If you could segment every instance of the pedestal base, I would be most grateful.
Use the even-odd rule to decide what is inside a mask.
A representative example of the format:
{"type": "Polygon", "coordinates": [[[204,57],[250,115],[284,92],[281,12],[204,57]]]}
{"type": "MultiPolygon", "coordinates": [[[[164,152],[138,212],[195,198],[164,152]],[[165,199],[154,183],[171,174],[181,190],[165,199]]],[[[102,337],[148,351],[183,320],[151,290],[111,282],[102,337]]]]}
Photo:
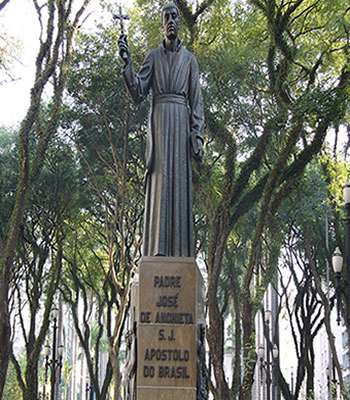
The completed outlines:
{"type": "Polygon", "coordinates": [[[135,306],[137,349],[136,394],[137,400],[196,400],[198,383],[202,374],[203,356],[204,350],[200,332],[204,323],[203,290],[203,280],[195,262],[192,258],[156,257],[143,257],[139,267],[139,277],[137,301],[132,301],[135,306]]]}
{"type": "Polygon", "coordinates": [[[173,400],[179,400],[177,399],[186,400],[191,400],[196,399],[196,388],[175,388],[171,387],[157,388],[144,387],[146,388],[138,387],[137,390],[137,399],[142,399],[173,400]]]}

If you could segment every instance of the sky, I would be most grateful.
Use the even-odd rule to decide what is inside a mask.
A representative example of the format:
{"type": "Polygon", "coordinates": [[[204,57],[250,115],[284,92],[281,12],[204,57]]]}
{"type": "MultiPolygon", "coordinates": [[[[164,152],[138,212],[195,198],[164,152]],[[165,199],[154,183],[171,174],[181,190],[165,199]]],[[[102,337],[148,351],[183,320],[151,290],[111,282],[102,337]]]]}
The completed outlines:
{"type": "MultiPolygon", "coordinates": [[[[11,68],[11,72],[15,79],[12,82],[0,72],[0,82],[6,78],[6,82],[0,85],[0,124],[8,126],[16,126],[24,117],[29,105],[30,95],[30,90],[33,84],[35,71],[35,59],[37,54],[39,43],[39,26],[37,16],[33,4],[33,0],[11,0],[0,14],[0,34],[4,32],[18,41],[20,48],[18,60],[13,62],[11,68]]],[[[103,18],[111,18],[109,13],[106,12],[102,13],[98,0],[90,0],[89,11],[89,17],[84,23],[83,28],[89,30],[93,29],[97,20],[99,21],[103,18]]],[[[132,0],[121,0],[120,3],[123,6],[132,4],[132,0]]],[[[81,0],[76,0],[76,4],[80,4],[81,0]]]]}
{"type": "MultiPolygon", "coordinates": [[[[36,22],[36,15],[31,0],[11,0],[10,2],[0,14],[0,32],[5,32],[19,42],[20,47],[19,54],[19,60],[13,62],[11,69],[12,74],[16,80],[11,82],[7,81],[0,86],[0,123],[6,125],[10,126],[14,125],[23,118],[28,107],[29,103],[30,89],[32,85],[34,76],[34,67],[35,57],[38,47],[39,26],[36,22]]],[[[4,79],[3,72],[0,80],[4,79]]]]}

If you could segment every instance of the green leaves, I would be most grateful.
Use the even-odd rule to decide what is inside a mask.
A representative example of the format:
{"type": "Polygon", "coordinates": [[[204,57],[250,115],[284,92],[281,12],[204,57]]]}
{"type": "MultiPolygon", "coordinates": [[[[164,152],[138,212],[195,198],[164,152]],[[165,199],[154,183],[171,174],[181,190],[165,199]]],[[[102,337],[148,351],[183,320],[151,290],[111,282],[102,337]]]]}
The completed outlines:
{"type": "Polygon", "coordinates": [[[327,188],[328,190],[328,201],[332,203],[337,211],[343,208],[343,188],[347,181],[348,177],[348,170],[346,160],[339,157],[332,157],[329,152],[325,152],[320,158],[320,162],[325,170],[324,179],[328,184],[327,188]]]}
{"type": "Polygon", "coordinates": [[[15,194],[18,176],[17,165],[17,157],[18,149],[17,132],[8,128],[0,127],[0,239],[4,241],[7,224],[9,223],[9,217],[11,214],[15,199],[15,194]]]}

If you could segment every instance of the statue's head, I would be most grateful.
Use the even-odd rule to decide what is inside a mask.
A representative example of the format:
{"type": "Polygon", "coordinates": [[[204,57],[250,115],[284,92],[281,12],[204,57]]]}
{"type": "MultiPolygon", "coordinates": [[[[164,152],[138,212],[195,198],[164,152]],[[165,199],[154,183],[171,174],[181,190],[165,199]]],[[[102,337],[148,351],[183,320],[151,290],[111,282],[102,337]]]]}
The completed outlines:
{"type": "Polygon", "coordinates": [[[177,7],[174,3],[167,3],[162,9],[162,23],[163,27],[166,37],[170,40],[175,40],[178,35],[178,32],[180,24],[180,18],[179,11],[177,7]]]}

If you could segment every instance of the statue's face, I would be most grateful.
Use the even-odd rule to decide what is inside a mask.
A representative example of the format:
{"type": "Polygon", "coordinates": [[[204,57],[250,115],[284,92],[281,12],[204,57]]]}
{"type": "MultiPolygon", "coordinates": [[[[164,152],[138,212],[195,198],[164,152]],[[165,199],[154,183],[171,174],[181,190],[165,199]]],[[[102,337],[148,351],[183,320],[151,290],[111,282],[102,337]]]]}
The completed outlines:
{"type": "Polygon", "coordinates": [[[177,8],[169,7],[171,8],[166,8],[163,12],[162,18],[163,22],[163,26],[166,37],[170,40],[175,40],[178,34],[179,26],[180,21],[178,13],[176,9],[177,8]]]}

